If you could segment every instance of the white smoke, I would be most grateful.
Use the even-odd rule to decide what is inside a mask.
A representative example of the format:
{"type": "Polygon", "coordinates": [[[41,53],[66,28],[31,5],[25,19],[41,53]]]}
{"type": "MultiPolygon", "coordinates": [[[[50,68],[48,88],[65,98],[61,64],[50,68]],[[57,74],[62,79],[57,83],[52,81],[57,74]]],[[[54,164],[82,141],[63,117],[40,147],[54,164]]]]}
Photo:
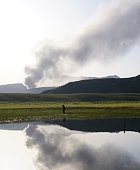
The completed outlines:
{"type": "Polygon", "coordinates": [[[80,141],[80,140],[73,135],[72,136],[73,132],[61,127],[57,126],[53,126],[51,127],[52,131],[48,131],[42,128],[35,125],[29,125],[25,130],[25,131],[27,138],[26,144],[28,148],[32,149],[33,147],[38,153],[34,162],[35,165],[38,170],[72,170],[70,169],[79,170],[92,170],[90,169],[99,170],[136,170],[140,169],[140,164],[136,161],[134,157],[127,152],[122,148],[108,144],[101,147],[97,149],[90,145],[80,141]]]}
{"type": "Polygon", "coordinates": [[[112,0],[111,4],[105,5],[101,5],[96,14],[93,18],[87,25],[83,32],[77,36],[71,45],[67,47],[54,46],[53,44],[45,43],[43,44],[36,50],[35,55],[37,59],[35,66],[27,66],[25,69],[27,76],[25,79],[25,84],[30,88],[34,87],[41,81],[52,79],[60,79],[64,75],[75,71],[83,66],[88,64],[90,62],[94,62],[94,61],[103,63],[110,60],[114,60],[116,58],[120,57],[130,50],[133,46],[137,45],[137,44],[140,39],[140,0],[112,0]]]}

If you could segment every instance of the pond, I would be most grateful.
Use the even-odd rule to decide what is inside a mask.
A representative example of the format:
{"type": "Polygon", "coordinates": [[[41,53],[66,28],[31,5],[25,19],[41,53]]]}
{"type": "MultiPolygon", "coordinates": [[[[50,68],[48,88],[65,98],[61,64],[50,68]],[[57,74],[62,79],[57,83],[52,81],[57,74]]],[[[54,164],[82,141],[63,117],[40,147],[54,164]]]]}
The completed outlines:
{"type": "MultiPolygon", "coordinates": [[[[10,169],[19,170],[73,170],[92,170],[90,169],[99,170],[140,170],[140,134],[137,129],[136,131],[126,129],[131,127],[126,119],[122,126],[122,130],[114,132],[108,132],[103,129],[97,128],[95,121],[93,126],[96,131],[86,132],[87,130],[79,131],[79,126],[81,129],[83,122],[75,121],[75,128],[71,129],[74,122],[72,120],[64,122],[54,121],[50,123],[38,122],[23,123],[3,124],[0,125],[0,169],[5,170],[12,170],[10,169]],[[69,129],[65,127],[69,125],[69,129]],[[61,126],[57,124],[62,124],[61,126]],[[94,126],[96,125],[96,129],[94,126]]],[[[86,122],[91,128],[91,121],[87,120],[84,124],[83,128],[87,129],[86,122]]],[[[100,125],[100,120],[96,120],[97,124],[100,125]]],[[[102,125],[105,125],[105,121],[103,121],[102,125]]],[[[109,125],[107,128],[109,129],[109,125]]]]}

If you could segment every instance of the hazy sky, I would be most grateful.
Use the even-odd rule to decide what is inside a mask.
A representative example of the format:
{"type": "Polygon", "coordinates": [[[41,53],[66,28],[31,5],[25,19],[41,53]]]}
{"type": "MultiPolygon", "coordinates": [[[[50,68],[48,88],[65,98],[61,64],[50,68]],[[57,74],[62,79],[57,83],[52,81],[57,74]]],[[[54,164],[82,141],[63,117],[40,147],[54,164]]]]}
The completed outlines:
{"type": "Polygon", "coordinates": [[[1,75],[0,84],[5,84],[25,82],[29,87],[42,86],[48,86],[48,79],[53,78],[55,86],[55,79],[58,75],[83,76],[98,76],[117,75],[121,77],[128,77],[140,74],[140,56],[139,58],[140,52],[140,34],[139,30],[140,12],[140,0],[95,0],[97,1],[89,0],[41,0],[1,0],[0,3],[0,54],[0,71],[1,75]]]}

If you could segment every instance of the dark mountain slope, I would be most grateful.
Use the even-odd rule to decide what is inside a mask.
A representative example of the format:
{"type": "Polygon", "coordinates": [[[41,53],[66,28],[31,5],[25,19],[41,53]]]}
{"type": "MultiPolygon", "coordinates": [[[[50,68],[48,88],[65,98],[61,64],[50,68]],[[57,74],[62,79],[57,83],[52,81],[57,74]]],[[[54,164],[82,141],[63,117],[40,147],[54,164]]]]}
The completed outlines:
{"type": "Polygon", "coordinates": [[[80,93],[140,93],[140,75],[137,75],[139,76],[128,78],[111,78],[97,79],[85,80],[73,82],[71,82],[63,86],[61,86],[55,89],[49,91],[45,91],[42,93],[59,94],[63,94],[80,93]]]}

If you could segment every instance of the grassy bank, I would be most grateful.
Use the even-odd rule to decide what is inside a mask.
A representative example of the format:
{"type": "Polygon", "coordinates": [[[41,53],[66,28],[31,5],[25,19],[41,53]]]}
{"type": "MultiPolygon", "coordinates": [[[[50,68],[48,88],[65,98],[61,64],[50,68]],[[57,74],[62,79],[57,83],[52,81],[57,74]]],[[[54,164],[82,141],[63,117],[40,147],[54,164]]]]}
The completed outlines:
{"type": "Polygon", "coordinates": [[[129,118],[133,117],[137,118],[140,117],[140,101],[108,101],[78,102],[80,101],[74,102],[67,102],[69,101],[63,102],[48,102],[40,101],[36,102],[32,101],[28,102],[2,101],[4,102],[0,102],[0,121],[1,123],[8,122],[12,122],[33,121],[43,121],[53,119],[61,119],[65,118],[74,119],[81,119],[86,118],[84,119],[99,118],[129,118]],[[66,108],[66,112],[64,115],[62,112],[62,104],[65,104],[66,108]]]}

